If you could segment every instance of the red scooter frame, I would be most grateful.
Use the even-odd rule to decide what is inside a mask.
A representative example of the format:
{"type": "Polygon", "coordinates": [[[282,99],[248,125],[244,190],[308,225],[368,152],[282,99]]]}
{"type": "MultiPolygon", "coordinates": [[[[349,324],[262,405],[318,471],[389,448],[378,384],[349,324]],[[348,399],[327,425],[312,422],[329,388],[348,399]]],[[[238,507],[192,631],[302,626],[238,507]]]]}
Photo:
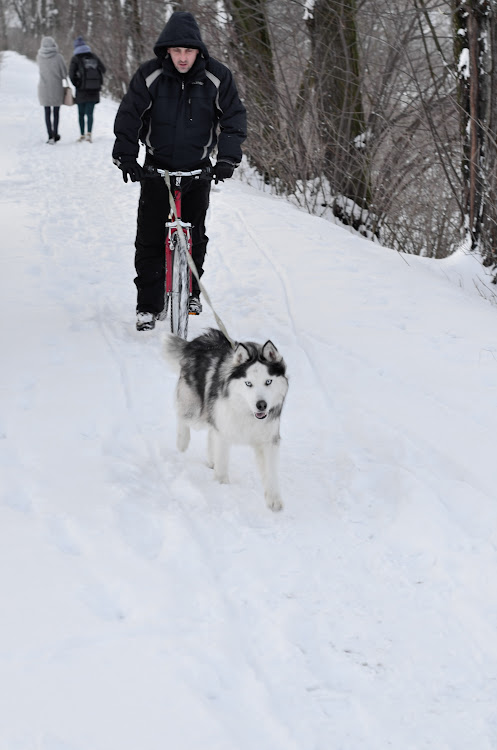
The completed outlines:
{"type": "MultiPolygon", "coordinates": [[[[196,170],[192,172],[169,172],[169,176],[175,178],[175,182],[173,195],[175,206],[175,215],[178,221],[174,221],[174,216],[170,215],[170,219],[166,224],[167,232],[165,246],[166,265],[165,288],[166,295],[170,296],[172,291],[172,271],[173,267],[172,256],[174,251],[173,249],[178,243],[173,239],[173,235],[178,231],[178,222],[183,229],[188,251],[190,255],[192,254],[191,223],[181,221],[181,180],[183,176],[195,176],[201,174],[201,170],[196,170]]],[[[192,275],[189,269],[189,294],[191,294],[192,288],[192,275]]],[[[162,174],[162,169],[157,171],[162,174]]]]}
{"type": "Polygon", "coordinates": [[[174,334],[186,339],[187,335],[189,314],[189,300],[192,289],[192,274],[187,254],[192,255],[191,223],[182,221],[181,215],[182,178],[199,179],[201,175],[205,179],[212,179],[212,170],[210,166],[192,171],[171,171],[159,169],[147,164],[144,169],[147,177],[159,176],[163,178],[167,187],[168,199],[170,206],[169,219],[165,224],[166,233],[165,248],[165,280],[164,307],[162,312],[157,316],[159,320],[166,320],[170,305],[171,330],[174,334]]]}

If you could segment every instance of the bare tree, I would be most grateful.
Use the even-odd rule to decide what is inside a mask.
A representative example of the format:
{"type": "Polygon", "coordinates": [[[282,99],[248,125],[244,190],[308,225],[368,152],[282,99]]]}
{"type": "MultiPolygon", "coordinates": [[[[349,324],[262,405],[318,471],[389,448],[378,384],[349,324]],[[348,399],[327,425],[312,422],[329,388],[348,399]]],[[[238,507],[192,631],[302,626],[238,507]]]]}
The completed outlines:
{"type": "Polygon", "coordinates": [[[253,139],[249,145],[248,154],[255,166],[269,181],[271,174],[278,176],[278,166],[273,163],[275,155],[279,152],[278,144],[280,140],[278,110],[278,92],[276,84],[273,54],[267,14],[266,0],[225,0],[224,4],[228,14],[228,21],[232,28],[230,47],[231,54],[237,61],[245,97],[249,104],[252,127],[257,129],[257,137],[253,139]]]}
{"type": "Polygon", "coordinates": [[[317,108],[320,114],[318,130],[323,149],[322,171],[329,182],[331,191],[335,195],[333,211],[348,223],[353,220],[348,199],[362,208],[367,208],[370,202],[370,179],[368,165],[365,157],[367,143],[359,58],[359,49],[355,0],[316,0],[308,21],[311,44],[310,72],[313,92],[317,100],[317,108]]]}
{"type": "Polygon", "coordinates": [[[459,241],[459,215],[460,177],[457,166],[460,159],[460,144],[457,108],[454,101],[455,79],[452,70],[452,36],[447,3],[442,0],[400,0],[394,8],[382,0],[365,0],[361,3],[360,32],[363,67],[363,94],[367,116],[366,127],[371,165],[372,214],[381,241],[401,250],[442,258],[451,252],[459,241]]]}
{"type": "Polygon", "coordinates": [[[7,31],[6,10],[6,5],[5,0],[0,0],[0,50],[6,50],[8,47],[7,31]]]}
{"type": "Polygon", "coordinates": [[[469,236],[472,249],[481,252],[485,264],[495,266],[497,259],[497,208],[495,202],[497,196],[496,145],[497,105],[495,101],[497,82],[495,68],[497,61],[496,30],[496,4],[488,0],[453,0],[455,57],[458,63],[458,88],[461,117],[461,129],[463,140],[463,158],[462,169],[464,193],[463,198],[465,213],[464,227],[469,236]]]}
{"type": "Polygon", "coordinates": [[[210,53],[231,67],[248,111],[249,131],[245,149],[251,169],[245,171],[248,180],[255,170],[262,182],[313,212],[327,215],[332,212],[344,221],[399,250],[443,258],[459,244],[461,221],[488,264],[495,263],[497,240],[497,21],[495,0],[346,0],[0,0],[0,36],[2,9],[15,15],[20,32],[6,28],[7,44],[34,58],[43,34],[53,34],[67,60],[73,53],[73,39],[81,33],[107,65],[106,91],[120,100],[137,65],[153,55],[153,46],[171,11],[188,10],[195,14],[210,53]]]}

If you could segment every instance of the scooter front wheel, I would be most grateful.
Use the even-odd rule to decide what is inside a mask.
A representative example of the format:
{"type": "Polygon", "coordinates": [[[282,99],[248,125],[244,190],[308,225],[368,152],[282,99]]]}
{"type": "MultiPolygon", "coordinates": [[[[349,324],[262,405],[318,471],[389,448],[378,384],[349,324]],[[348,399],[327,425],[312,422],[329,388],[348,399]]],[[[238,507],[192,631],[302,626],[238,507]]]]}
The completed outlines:
{"type": "MultiPolygon", "coordinates": [[[[172,333],[186,340],[187,338],[189,314],[188,310],[189,304],[189,270],[185,255],[185,249],[180,246],[180,241],[176,233],[173,239],[172,266],[171,316],[171,329],[172,333]]],[[[188,243],[185,237],[184,242],[188,243]]]]}

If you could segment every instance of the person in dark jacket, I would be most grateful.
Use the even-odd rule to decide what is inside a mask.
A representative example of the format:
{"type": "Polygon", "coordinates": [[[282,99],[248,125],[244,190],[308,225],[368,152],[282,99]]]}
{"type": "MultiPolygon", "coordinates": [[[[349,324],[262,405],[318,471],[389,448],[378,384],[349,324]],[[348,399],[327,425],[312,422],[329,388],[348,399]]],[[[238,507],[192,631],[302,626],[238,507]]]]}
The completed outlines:
{"type": "Polygon", "coordinates": [[[78,106],[78,112],[81,137],[78,140],[92,142],[93,115],[95,104],[100,101],[100,92],[106,68],[96,54],[92,53],[91,49],[82,36],[78,36],[74,42],[74,55],[70,61],[69,76],[76,89],[75,102],[78,106]],[[85,117],[86,119],[86,131],[85,128],[85,117]]]}
{"type": "MultiPolygon", "coordinates": [[[[164,259],[165,225],[170,210],[166,184],[160,179],[143,179],[144,170],[137,160],[140,142],[145,145],[145,164],[168,170],[188,171],[211,166],[210,156],[217,145],[217,159],[212,171],[217,182],[231,177],[242,158],[241,145],[246,136],[246,111],[239,97],[231,71],[222,63],[209,56],[194,16],[190,12],[177,11],[169,18],[154,47],[155,58],[142,64],[133,77],[116,116],[114,130],[116,138],[113,150],[113,161],[122,171],[124,181],[141,181],[141,192],[138,210],[135,259],[137,295],[137,330],[154,329],[156,317],[164,307],[164,259]]],[[[208,237],[205,232],[205,217],[209,203],[210,181],[206,179],[192,180],[184,186],[182,194],[182,219],[192,223],[192,253],[198,272],[202,275],[208,237]]],[[[197,280],[193,278],[189,312],[201,313],[200,292],[197,280]]]]}

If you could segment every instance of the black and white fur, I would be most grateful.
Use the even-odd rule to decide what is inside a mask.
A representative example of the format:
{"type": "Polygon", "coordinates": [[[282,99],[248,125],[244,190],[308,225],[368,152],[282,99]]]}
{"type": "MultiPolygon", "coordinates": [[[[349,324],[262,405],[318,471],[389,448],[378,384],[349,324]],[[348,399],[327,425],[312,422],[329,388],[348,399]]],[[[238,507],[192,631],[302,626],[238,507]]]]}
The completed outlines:
{"type": "Polygon", "coordinates": [[[278,481],[279,436],[280,417],[288,386],[285,361],[270,340],[262,346],[253,342],[237,343],[233,349],[227,338],[218,329],[210,329],[205,333],[189,342],[171,334],[166,341],[165,351],[167,359],[179,366],[179,378],[176,389],[177,427],[177,446],[179,451],[186,451],[190,440],[190,429],[208,428],[208,461],[219,483],[228,483],[229,452],[231,444],[248,444],[254,448],[263,483],[266,503],[274,512],[283,508],[278,481]]]}

